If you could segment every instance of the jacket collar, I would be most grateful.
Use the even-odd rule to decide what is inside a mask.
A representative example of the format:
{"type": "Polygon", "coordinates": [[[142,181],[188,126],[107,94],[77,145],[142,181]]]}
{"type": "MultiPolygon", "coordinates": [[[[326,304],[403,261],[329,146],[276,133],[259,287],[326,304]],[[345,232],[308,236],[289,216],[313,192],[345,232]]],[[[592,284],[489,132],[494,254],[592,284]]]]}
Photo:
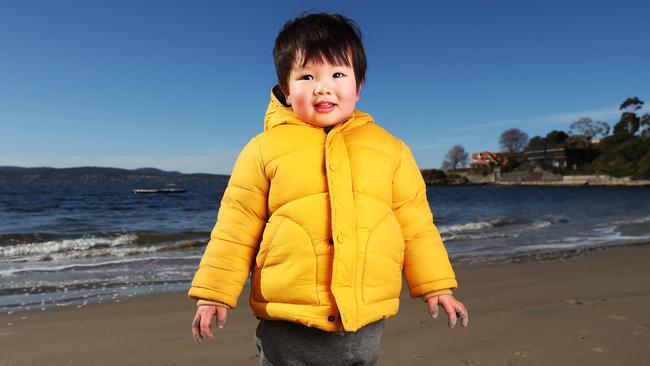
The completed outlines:
{"type": "MultiPolygon", "coordinates": [[[[270,100],[264,119],[264,132],[280,125],[286,124],[304,126],[314,128],[320,128],[309,124],[301,120],[296,116],[291,108],[285,104],[284,97],[278,84],[272,90],[270,100]]],[[[369,123],[374,123],[372,117],[368,114],[355,109],[349,119],[334,126],[331,131],[341,130],[345,130],[369,123]]]]}

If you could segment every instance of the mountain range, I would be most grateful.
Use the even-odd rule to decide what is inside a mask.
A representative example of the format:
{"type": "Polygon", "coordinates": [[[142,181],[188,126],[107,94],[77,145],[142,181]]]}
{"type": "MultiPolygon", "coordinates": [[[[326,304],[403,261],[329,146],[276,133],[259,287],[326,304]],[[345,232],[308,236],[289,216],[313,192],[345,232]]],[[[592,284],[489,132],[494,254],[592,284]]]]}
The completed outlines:
{"type": "Polygon", "coordinates": [[[45,167],[35,167],[31,168],[10,166],[0,166],[0,184],[17,183],[45,183],[49,184],[72,183],[140,183],[171,184],[219,184],[228,182],[229,176],[225,175],[201,173],[187,174],[174,171],[164,171],[156,168],[122,169],[118,168],[96,167],[53,168],[45,167]]]}

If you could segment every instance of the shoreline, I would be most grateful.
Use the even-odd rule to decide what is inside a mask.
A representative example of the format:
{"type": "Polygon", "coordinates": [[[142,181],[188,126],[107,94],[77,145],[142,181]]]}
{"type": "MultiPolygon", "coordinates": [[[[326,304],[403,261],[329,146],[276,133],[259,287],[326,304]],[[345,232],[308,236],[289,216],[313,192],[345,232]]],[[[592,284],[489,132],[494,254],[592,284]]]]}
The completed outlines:
{"type": "Polygon", "coordinates": [[[628,183],[594,183],[588,182],[584,183],[566,182],[545,182],[541,181],[519,182],[495,182],[455,183],[451,182],[437,183],[426,182],[426,187],[462,187],[466,186],[473,187],[487,186],[506,187],[552,187],[589,188],[635,188],[650,187],[650,180],[644,180],[640,181],[631,181],[628,183]]]}
{"type": "MultiPolygon", "coordinates": [[[[166,281],[162,283],[138,283],[135,287],[127,284],[115,284],[108,289],[118,287],[129,290],[118,293],[102,293],[97,284],[92,286],[80,285],[75,289],[62,292],[35,292],[36,298],[28,299],[22,298],[19,303],[1,305],[0,314],[20,314],[28,312],[49,311],[56,309],[78,309],[97,304],[104,304],[119,303],[133,298],[178,292],[182,288],[189,287],[190,279],[183,281],[166,281]],[[59,294],[73,293],[73,297],[63,297],[59,294]]],[[[480,256],[471,254],[450,256],[451,262],[454,268],[459,268],[492,265],[503,265],[523,263],[548,263],[578,260],[592,254],[619,248],[643,246],[650,245],[650,241],[642,240],[634,242],[613,242],[601,244],[552,249],[538,249],[494,255],[480,256]]],[[[19,291],[7,294],[7,296],[19,297],[25,293],[19,291]]],[[[250,286],[248,279],[244,287],[250,286]]]]}
{"type": "MultiPolygon", "coordinates": [[[[467,305],[470,315],[470,328],[448,330],[444,316],[435,321],[429,320],[425,305],[419,300],[411,300],[403,290],[400,313],[387,320],[382,342],[381,365],[429,365],[433,363],[451,365],[582,365],[643,365],[650,355],[647,345],[650,322],[646,304],[650,303],[650,287],[646,260],[650,255],[650,245],[639,244],[592,252],[581,257],[547,262],[459,265],[454,267],[461,287],[454,294],[467,305]]],[[[237,309],[230,312],[225,329],[216,333],[214,339],[201,345],[195,344],[189,333],[195,305],[181,292],[138,296],[119,303],[90,304],[82,308],[59,308],[0,315],[0,365],[62,364],[125,365],[182,365],[211,362],[232,365],[257,365],[258,361],[253,344],[253,337],[256,321],[247,303],[248,290],[244,289],[237,309]]]]}

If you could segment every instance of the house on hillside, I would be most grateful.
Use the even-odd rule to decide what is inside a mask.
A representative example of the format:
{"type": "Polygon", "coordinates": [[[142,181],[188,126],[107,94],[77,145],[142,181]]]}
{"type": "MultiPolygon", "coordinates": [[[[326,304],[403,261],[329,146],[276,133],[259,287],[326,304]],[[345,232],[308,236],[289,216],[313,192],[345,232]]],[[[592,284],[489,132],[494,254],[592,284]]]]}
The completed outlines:
{"type": "Polygon", "coordinates": [[[598,150],[591,148],[569,148],[562,144],[546,144],[542,147],[533,147],[528,149],[524,153],[527,159],[535,165],[545,169],[551,168],[568,169],[576,170],[582,165],[587,164],[594,160],[598,155],[598,150]]]}
{"type": "Polygon", "coordinates": [[[505,165],[508,161],[508,154],[494,152],[484,151],[477,153],[472,153],[472,160],[470,166],[474,168],[489,167],[496,167],[505,165]]]}

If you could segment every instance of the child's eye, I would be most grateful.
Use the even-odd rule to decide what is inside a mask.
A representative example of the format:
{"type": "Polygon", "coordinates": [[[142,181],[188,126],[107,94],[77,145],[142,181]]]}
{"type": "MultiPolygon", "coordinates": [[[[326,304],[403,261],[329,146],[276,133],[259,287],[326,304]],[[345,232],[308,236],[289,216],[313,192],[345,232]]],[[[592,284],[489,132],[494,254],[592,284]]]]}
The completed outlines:
{"type": "Polygon", "coordinates": [[[308,75],[304,75],[299,78],[301,80],[313,80],[313,77],[314,76],[306,74],[308,75]]]}
{"type": "Polygon", "coordinates": [[[340,72],[337,72],[333,74],[333,77],[336,78],[340,78],[345,76],[344,74],[340,72]]]}

